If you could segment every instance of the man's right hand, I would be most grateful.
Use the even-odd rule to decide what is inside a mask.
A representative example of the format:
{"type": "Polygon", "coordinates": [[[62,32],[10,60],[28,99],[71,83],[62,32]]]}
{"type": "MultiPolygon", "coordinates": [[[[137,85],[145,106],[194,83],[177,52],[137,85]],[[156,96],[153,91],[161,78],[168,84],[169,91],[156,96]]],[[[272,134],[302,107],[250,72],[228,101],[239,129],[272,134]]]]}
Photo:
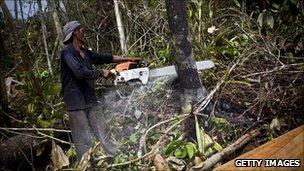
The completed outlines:
{"type": "Polygon", "coordinates": [[[106,78],[115,77],[115,74],[109,70],[107,69],[103,69],[103,77],[106,78]]]}

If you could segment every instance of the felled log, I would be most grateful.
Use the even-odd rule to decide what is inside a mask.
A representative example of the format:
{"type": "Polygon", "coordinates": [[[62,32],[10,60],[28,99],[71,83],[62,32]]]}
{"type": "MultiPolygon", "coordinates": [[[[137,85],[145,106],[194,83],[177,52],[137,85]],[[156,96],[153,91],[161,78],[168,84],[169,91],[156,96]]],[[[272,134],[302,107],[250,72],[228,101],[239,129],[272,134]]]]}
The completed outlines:
{"type": "Polygon", "coordinates": [[[16,162],[23,158],[27,158],[29,163],[31,163],[30,158],[31,160],[31,155],[35,155],[35,153],[33,154],[34,151],[50,142],[46,139],[35,138],[34,136],[21,135],[17,135],[5,140],[0,142],[0,166],[7,166],[16,162]]]}
{"type": "Polygon", "coordinates": [[[232,153],[247,143],[255,137],[259,135],[260,135],[260,131],[256,130],[253,130],[248,133],[239,138],[239,139],[221,151],[213,155],[205,161],[202,163],[202,167],[198,166],[191,168],[194,170],[209,170],[216,164],[222,160],[224,156],[226,156],[232,153]]]}
{"type": "MultiPolygon", "coordinates": [[[[303,146],[304,142],[304,125],[299,127],[280,136],[242,155],[214,169],[214,170],[219,171],[223,170],[227,171],[232,170],[230,171],[241,170],[277,170],[304,170],[303,162],[304,160],[304,150],[303,146]],[[235,159],[259,159],[263,161],[260,167],[235,167],[235,159]],[[281,162],[281,166],[279,161],[286,160],[288,161],[290,159],[295,160],[299,160],[300,167],[283,167],[281,162]],[[265,164],[266,164],[265,159],[274,159],[274,160],[278,159],[272,167],[266,167],[265,164]]],[[[292,165],[297,163],[289,163],[285,163],[292,165]]]]}

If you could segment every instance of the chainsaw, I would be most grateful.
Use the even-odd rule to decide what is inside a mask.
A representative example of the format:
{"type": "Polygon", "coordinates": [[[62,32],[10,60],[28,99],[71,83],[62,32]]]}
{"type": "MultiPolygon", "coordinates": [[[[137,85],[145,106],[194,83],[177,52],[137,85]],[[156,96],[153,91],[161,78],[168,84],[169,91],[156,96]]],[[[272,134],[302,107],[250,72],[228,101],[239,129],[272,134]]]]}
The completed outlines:
{"type": "MultiPolygon", "coordinates": [[[[122,63],[116,65],[114,69],[110,71],[116,75],[116,77],[113,84],[117,85],[118,83],[122,83],[127,82],[131,80],[140,80],[142,84],[147,84],[150,78],[165,76],[176,76],[177,74],[176,70],[174,65],[153,69],[150,70],[147,66],[147,64],[143,61],[137,62],[133,62],[130,61],[122,63]]],[[[200,61],[196,62],[197,70],[202,70],[214,67],[214,63],[210,60],[206,60],[204,61],[200,61]]]]}

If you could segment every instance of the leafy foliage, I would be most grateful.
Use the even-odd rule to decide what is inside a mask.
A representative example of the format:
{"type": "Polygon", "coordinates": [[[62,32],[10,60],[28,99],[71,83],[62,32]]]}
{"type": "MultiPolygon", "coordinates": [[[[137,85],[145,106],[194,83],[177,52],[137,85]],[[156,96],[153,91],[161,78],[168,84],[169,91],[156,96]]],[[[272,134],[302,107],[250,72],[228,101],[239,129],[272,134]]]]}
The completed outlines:
{"type": "MultiPolygon", "coordinates": [[[[204,159],[236,139],[248,128],[259,125],[266,130],[267,138],[271,139],[303,122],[301,115],[303,111],[303,67],[302,63],[304,52],[303,24],[304,6],[303,1],[295,0],[243,1],[239,0],[221,1],[210,1],[190,0],[188,8],[188,18],[192,48],[196,59],[212,59],[216,64],[216,68],[203,73],[201,79],[208,89],[212,89],[233,63],[240,62],[230,76],[225,79],[225,83],[212,99],[215,104],[214,109],[221,110],[228,100],[230,108],[226,111],[222,110],[219,116],[212,116],[205,121],[210,121],[211,131],[204,130],[201,124],[196,123],[196,133],[198,142],[183,142],[181,133],[176,130],[172,131],[173,136],[168,143],[164,144],[163,155],[175,157],[180,161],[194,162],[196,157],[204,159]],[[216,137],[219,144],[212,140],[216,137]],[[281,129],[275,129],[279,125],[281,129]]],[[[21,64],[20,57],[15,53],[16,43],[6,25],[0,12],[0,30],[4,36],[7,58],[3,59],[7,67],[3,72],[21,83],[12,85],[12,91],[9,100],[10,107],[15,113],[10,114],[16,127],[30,127],[63,128],[68,129],[67,125],[63,125],[68,119],[60,94],[59,67],[59,48],[55,44],[57,35],[53,29],[53,21],[49,12],[43,14],[46,22],[49,53],[53,55],[52,60],[55,75],[50,75],[47,66],[42,40],[39,16],[35,15],[24,21],[16,20],[22,52],[28,56],[31,61],[35,76],[42,86],[42,97],[38,97],[34,92],[34,86],[29,82],[25,73],[19,69],[21,64]]],[[[164,1],[155,0],[143,1],[123,1],[120,5],[126,32],[128,36],[128,55],[143,57],[149,64],[151,68],[172,64],[174,60],[166,18],[164,1]]],[[[100,52],[120,53],[117,29],[111,3],[98,4],[94,1],[69,1],[62,1],[66,8],[66,13],[58,6],[61,23],[64,24],[69,19],[78,19],[87,28],[88,46],[100,52]]],[[[136,149],[144,132],[136,131],[129,134],[126,139],[121,137],[119,144],[127,149],[114,157],[114,163],[122,163],[138,156],[136,149]]],[[[168,113],[172,110],[169,102],[158,100],[151,101],[144,109],[154,105],[149,112],[154,112],[150,118],[148,127],[167,118],[162,116],[158,117],[156,113],[168,113]]],[[[171,95],[169,91],[164,94],[158,93],[165,90],[169,85],[161,83],[152,88],[153,92],[144,96],[152,95],[156,96],[160,94],[164,98],[171,95]]],[[[114,118],[121,122],[119,126],[123,125],[123,121],[132,126],[141,128],[144,124],[129,116],[123,116],[127,118],[114,118]]],[[[161,130],[155,130],[147,140],[147,149],[151,149],[161,136],[161,130]]],[[[124,168],[139,170],[143,164],[151,168],[151,162],[145,161],[140,164],[136,161],[124,168]]],[[[73,147],[62,148],[72,160],[74,153],[73,147]]],[[[47,135],[56,137],[55,132],[49,131],[47,135]]],[[[140,98],[133,103],[139,104],[145,98],[140,98]]],[[[113,131],[121,132],[122,126],[113,131]]],[[[9,137],[12,133],[6,133],[9,137]]]]}

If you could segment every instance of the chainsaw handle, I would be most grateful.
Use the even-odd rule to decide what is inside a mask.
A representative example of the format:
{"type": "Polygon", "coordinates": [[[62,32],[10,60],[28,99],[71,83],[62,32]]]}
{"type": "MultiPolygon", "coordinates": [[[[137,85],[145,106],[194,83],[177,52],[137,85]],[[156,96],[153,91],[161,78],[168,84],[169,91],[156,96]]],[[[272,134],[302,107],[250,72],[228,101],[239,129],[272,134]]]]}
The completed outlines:
{"type": "Polygon", "coordinates": [[[114,71],[106,69],[102,69],[102,73],[103,75],[102,76],[107,79],[111,77],[115,77],[117,75],[115,69],[114,71]]]}
{"type": "Polygon", "coordinates": [[[112,69],[110,70],[111,74],[115,75],[119,75],[119,72],[116,71],[116,69],[112,69]]]}

